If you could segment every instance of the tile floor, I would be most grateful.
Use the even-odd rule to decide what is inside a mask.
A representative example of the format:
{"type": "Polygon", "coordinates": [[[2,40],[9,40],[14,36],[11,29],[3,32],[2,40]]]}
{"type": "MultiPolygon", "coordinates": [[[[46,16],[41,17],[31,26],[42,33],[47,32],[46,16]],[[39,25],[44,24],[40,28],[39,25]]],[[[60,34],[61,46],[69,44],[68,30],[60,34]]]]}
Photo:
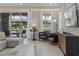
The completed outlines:
{"type": "Polygon", "coordinates": [[[63,54],[60,49],[59,49],[57,45],[55,46],[54,46],[48,42],[41,41],[37,41],[27,40],[25,38],[24,44],[33,44],[35,47],[35,55],[38,56],[63,56],[63,54]]]}
{"type": "MultiPolygon", "coordinates": [[[[35,41],[24,39],[24,43],[22,43],[27,45],[28,44],[32,44],[34,48],[35,51],[33,52],[35,52],[35,56],[63,56],[63,54],[60,49],[59,49],[57,45],[54,46],[48,42],[44,41],[35,41]]],[[[3,52],[9,51],[9,49],[8,49],[3,52]]]]}

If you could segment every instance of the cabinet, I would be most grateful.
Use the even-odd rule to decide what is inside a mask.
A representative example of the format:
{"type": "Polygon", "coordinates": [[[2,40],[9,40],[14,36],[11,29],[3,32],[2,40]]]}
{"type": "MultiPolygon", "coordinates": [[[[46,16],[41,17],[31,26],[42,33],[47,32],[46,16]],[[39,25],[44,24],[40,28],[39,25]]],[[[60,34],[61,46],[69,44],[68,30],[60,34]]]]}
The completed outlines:
{"type": "Polygon", "coordinates": [[[64,50],[62,51],[65,55],[66,53],[66,44],[65,37],[64,36],[60,34],[58,37],[59,37],[58,42],[58,44],[61,50],[64,50]]]}
{"type": "Polygon", "coordinates": [[[79,40],[79,37],[71,34],[59,34],[58,37],[58,43],[59,47],[63,53],[64,55],[69,56],[75,56],[79,55],[79,42],[78,44],[79,40]]]}

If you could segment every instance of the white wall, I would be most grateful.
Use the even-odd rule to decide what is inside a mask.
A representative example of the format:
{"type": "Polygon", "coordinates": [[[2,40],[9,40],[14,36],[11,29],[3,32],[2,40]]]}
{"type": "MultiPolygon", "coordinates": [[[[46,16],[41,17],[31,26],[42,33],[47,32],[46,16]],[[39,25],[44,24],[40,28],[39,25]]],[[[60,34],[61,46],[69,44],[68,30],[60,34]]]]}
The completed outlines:
{"type": "MultiPolygon", "coordinates": [[[[33,22],[34,23],[37,25],[37,29],[38,31],[36,33],[36,37],[38,40],[38,32],[41,31],[41,19],[42,21],[41,16],[41,12],[45,11],[44,12],[46,11],[41,9],[39,11],[38,9],[34,10],[32,8],[30,15],[31,15],[29,21],[29,22],[28,26],[29,24],[28,28],[33,28],[32,27],[33,22]],[[29,26],[30,26],[31,27],[29,27],[29,26]]],[[[51,28],[51,32],[56,32],[57,30],[57,23],[58,22],[59,18],[59,11],[51,11],[51,14],[53,14],[53,16],[57,21],[57,22],[53,22],[52,21],[51,28]]],[[[29,39],[33,38],[33,33],[29,31],[28,31],[29,35],[29,39]],[[30,33],[29,34],[29,32],[30,32],[30,33]]],[[[50,8],[49,10],[45,10],[48,11],[50,12],[50,8]]],[[[27,29],[29,30],[31,29],[27,29]]],[[[53,21],[53,18],[52,19],[53,21]]]]}
{"type": "MultiPolygon", "coordinates": [[[[38,10],[32,10],[32,24],[30,25],[35,24],[37,25],[37,31],[35,33],[35,38],[38,39],[39,38],[39,34],[38,34],[41,27],[40,26],[40,18],[41,12],[38,10]]],[[[33,33],[31,33],[31,37],[33,37],[33,33]]]]}
{"type": "Polygon", "coordinates": [[[28,18],[27,22],[28,20],[27,25],[27,39],[31,39],[31,32],[30,32],[32,25],[31,27],[32,19],[32,14],[30,9],[28,12],[28,18]]]}
{"type": "Polygon", "coordinates": [[[60,10],[59,15],[58,27],[58,31],[62,33],[64,28],[64,13],[63,15],[64,10],[64,6],[61,6],[60,10]]]}
{"type": "Polygon", "coordinates": [[[41,13],[43,13],[43,12],[50,12],[52,14],[52,21],[54,17],[57,21],[56,23],[51,22],[52,24],[51,26],[52,28],[51,29],[53,30],[53,29],[56,29],[54,30],[55,31],[57,30],[57,23],[59,19],[59,11],[55,11],[55,10],[54,11],[50,9],[48,9],[48,10],[44,9],[42,10],[41,8],[40,10],[37,9],[37,10],[32,10],[32,23],[36,23],[40,32],[41,29],[41,20],[43,19],[41,18],[41,13]],[[55,27],[53,28],[53,27],[55,27]],[[55,24],[55,25],[54,24],[55,24]],[[54,25],[54,26],[53,26],[54,25]]]}
{"type": "Polygon", "coordinates": [[[51,25],[51,33],[53,33],[57,32],[57,26],[56,22],[52,22],[51,25]]]}
{"type": "Polygon", "coordinates": [[[51,22],[52,22],[51,25],[51,31],[52,33],[57,32],[58,32],[58,28],[59,16],[59,12],[52,12],[53,17],[51,22]],[[52,21],[54,20],[56,19],[56,22],[52,21]]]}

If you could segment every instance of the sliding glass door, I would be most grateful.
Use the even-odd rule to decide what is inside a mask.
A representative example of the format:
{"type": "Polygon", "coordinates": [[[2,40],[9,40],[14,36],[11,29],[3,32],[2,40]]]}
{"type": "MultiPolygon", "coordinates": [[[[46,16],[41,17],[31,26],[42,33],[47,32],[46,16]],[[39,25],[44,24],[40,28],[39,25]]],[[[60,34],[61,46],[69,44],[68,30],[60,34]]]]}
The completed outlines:
{"type": "Polygon", "coordinates": [[[11,13],[10,15],[10,19],[9,19],[10,21],[9,25],[11,26],[9,27],[10,29],[11,36],[16,37],[26,37],[27,24],[27,21],[28,17],[27,13],[11,13]]]}

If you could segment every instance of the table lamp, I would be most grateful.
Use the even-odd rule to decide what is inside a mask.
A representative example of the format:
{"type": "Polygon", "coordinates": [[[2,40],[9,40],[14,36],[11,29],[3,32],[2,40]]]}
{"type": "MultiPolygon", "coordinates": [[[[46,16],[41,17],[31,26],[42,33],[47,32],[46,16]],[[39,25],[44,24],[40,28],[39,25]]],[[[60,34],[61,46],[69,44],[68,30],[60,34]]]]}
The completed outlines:
{"type": "Polygon", "coordinates": [[[32,30],[36,31],[37,29],[36,30],[37,25],[35,23],[33,24],[32,25],[32,30]]]}

